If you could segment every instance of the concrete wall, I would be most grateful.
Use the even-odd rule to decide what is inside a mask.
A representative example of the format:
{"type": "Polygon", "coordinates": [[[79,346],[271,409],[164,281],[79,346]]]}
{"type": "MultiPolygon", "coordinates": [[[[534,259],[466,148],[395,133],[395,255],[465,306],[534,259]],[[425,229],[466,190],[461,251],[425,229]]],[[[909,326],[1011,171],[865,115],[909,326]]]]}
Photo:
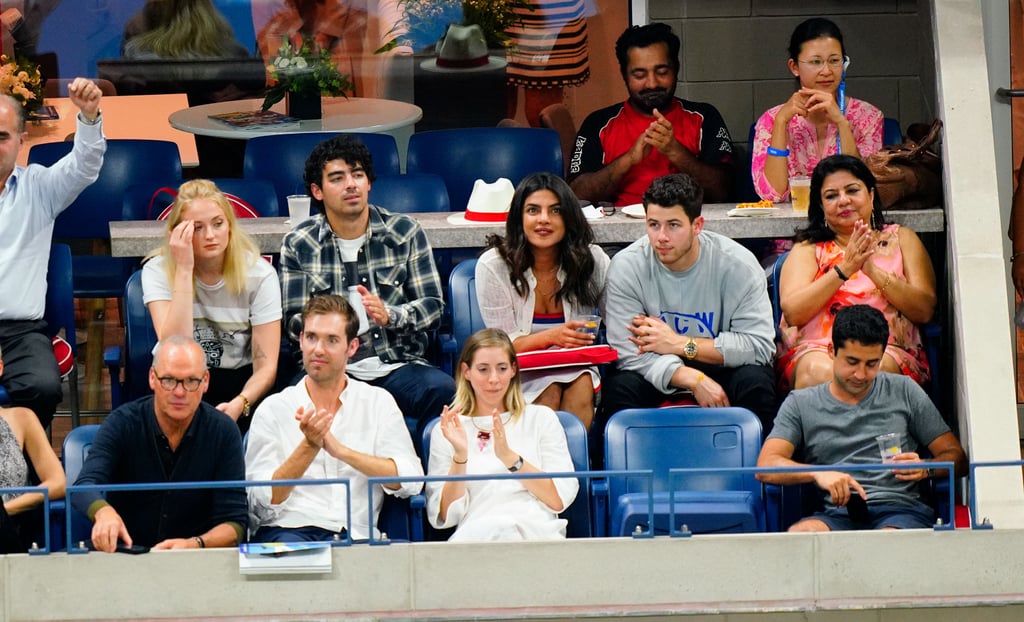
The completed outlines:
{"type": "Polygon", "coordinates": [[[902,533],[876,532],[812,535],[783,534],[635,540],[628,538],[535,543],[358,545],[333,550],[333,572],[325,575],[248,577],[239,575],[236,550],[166,551],[137,556],[98,554],[0,557],[0,620],[41,620],[155,618],[198,619],[231,616],[235,619],[338,619],[346,616],[366,620],[420,617],[437,620],[622,618],[713,620],[828,620],[886,622],[913,620],[979,622],[1021,620],[1024,610],[1019,578],[1024,572],[1024,559],[1018,554],[1022,533],[1015,530],[939,532],[917,530],[902,533]]]}

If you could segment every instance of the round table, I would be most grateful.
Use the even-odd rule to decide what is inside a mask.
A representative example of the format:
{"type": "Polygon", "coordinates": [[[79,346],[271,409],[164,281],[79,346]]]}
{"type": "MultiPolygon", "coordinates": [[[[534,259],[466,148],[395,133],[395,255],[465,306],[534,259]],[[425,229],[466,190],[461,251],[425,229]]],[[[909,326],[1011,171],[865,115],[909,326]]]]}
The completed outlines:
{"type": "MultiPolygon", "coordinates": [[[[254,111],[261,109],[263,100],[258,98],[213,103],[186,108],[172,113],[168,119],[171,127],[197,135],[240,140],[275,134],[325,132],[351,132],[384,133],[392,135],[396,141],[403,169],[405,165],[408,142],[413,132],[413,125],[423,117],[422,108],[409,103],[396,100],[350,97],[323,98],[323,119],[305,120],[284,126],[253,129],[234,128],[209,118],[212,115],[231,112],[254,111]]],[[[282,100],[270,109],[285,114],[285,104],[282,100]]]]}
{"type": "MultiPolygon", "coordinates": [[[[350,97],[323,98],[323,119],[303,120],[296,125],[253,129],[234,128],[208,118],[212,115],[233,112],[260,110],[263,99],[250,99],[212,103],[179,110],[169,116],[170,125],[177,129],[199,135],[233,139],[243,139],[280,133],[343,132],[393,133],[407,130],[411,135],[412,126],[422,118],[422,111],[418,106],[405,102],[383,99],[350,97]]],[[[274,105],[271,110],[285,114],[283,101],[274,105]]]]}

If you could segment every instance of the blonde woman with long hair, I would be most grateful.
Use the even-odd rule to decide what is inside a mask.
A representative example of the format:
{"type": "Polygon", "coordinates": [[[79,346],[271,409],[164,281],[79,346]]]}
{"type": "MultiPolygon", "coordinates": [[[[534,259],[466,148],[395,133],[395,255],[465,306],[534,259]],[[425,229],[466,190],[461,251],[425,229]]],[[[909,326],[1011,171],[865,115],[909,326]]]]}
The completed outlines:
{"type": "Polygon", "coordinates": [[[282,307],[280,286],[276,271],[260,255],[253,240],[238,227],[232,206],[213,182],[206,180],[192,180],[181,185],[167,222],[168,238],[166,243],[147,257],[142,276],[143,294],[159,341],[176,334],[191,337],[203,348],[210,373],[209,388],[204,399],[238,422],[243,431],[248,428],[247,418],[258,400],[266,394],[275,380],[280,346],[282,307]]]}
{"type": "MultiPolygon", "coordinates": [[[[461,353],[456,380],[456,394],[452,406],[444,408],[439,424],[431,436],[429,464],[429,476],[443,475],[566,472],[574,471],[564,431],[554,411],[545,406],[525,403],[514,349],[508,336],[498,329],[484,329],[469,337],[461,353]]],[[[451,541],[534,540],[565,538],[566,521],[557,517],[575,498],[580,484],[576,478],[513,479],[427,483],[428,515],[431,522],[438,529],[457,527],[451,541]]]]}

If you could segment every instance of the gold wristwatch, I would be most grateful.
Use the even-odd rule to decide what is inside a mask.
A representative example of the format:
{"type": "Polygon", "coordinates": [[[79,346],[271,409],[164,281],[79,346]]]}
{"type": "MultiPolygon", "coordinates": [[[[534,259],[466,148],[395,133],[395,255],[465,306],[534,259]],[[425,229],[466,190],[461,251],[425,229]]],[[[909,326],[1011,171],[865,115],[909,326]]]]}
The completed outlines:
{"type": "Polygon", "coordinates": [[[696,341],[693,337],[689,337],[683,348],[683,354],[687,359],[692,360],[696,358],[698,354],[698,346],[696,341]]]}

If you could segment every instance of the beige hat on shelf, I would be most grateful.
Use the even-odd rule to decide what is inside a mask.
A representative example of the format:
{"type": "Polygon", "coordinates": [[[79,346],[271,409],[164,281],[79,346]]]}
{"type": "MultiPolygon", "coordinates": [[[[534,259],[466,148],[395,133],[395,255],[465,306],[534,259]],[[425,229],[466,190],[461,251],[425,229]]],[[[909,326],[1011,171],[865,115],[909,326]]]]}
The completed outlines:
{"type": "Polygon", "coordinates": [[[447,219],[450,224],[462,225],[471,224],[502,223],[506,221],[515,190],[511,181],[506,178],[500,178],[494,182],[489,184],[480,179],[476,179],[465,213],[450,214],[447,219]]]}
{"type": "Polygon", "coordinates": [[[504,58],[489,55],[487,43],[483,31],[479,25],[460,25],[454,24],[449,26],[445,34],[437,43],[435,58],[424,61],[420,65],[422,69],[437,72],[469,72],[490,70],[505,67],[507,63],[504,58]]]}

